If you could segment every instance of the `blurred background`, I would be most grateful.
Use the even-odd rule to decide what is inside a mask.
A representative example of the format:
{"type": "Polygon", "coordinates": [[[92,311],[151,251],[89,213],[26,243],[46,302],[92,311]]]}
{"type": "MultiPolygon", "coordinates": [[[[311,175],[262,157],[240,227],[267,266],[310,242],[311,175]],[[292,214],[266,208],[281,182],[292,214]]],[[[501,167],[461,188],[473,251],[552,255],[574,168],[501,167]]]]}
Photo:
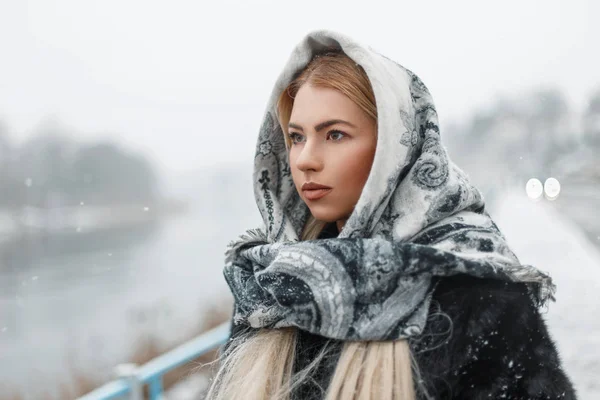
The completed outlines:
{"type": "MultiPolygon", "coordinates": [[[[346,33],[415,72],[426,83],[436,102],[443,140],[452,159],[467,172],[485,195],[488,209],[523,263],[533,264],[551,274],[558,286],[557,299],[545,314],[567,370],[583,399],[600,398],[600,307],[597,302],[600,289],[600,57],[598,52],[600,3],[590,0],[503,1],[492,4],[477,1],[363,2],[344,1],[288,3],[269,1],[206,2],[0,0],[0,399],[72,399],[111,379],[116,363],[143,362],[229,318],[232,299],[222,275],[223,253],[229,240],[261,221],[253,199],[251,176],[255,142],[271,89],[295,44],[311,29],[331,29],[346,33]],[[543,185],[549,177],[561,183],[558,195],[531,197],[527,182],[534,177],[543,185]]],[[[207,381],[188,374],[168,381],[167,399],[198,399],[207,381]]]]}

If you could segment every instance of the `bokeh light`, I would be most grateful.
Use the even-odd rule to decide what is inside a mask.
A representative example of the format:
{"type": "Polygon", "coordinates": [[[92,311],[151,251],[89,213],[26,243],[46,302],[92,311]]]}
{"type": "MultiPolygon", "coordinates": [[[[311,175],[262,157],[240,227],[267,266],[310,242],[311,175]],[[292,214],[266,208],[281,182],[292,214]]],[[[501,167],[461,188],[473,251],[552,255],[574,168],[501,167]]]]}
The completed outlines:
{"type": "Polygon", "coordinates": [[[551,177],[547,179],[546,180],[544,184],[544,195],[547,200],[553,201],[557,199],[560,193],[561,187],[559,181],[555,178],[551,177]]]}
{"type": "Polygon", "coordinates": [[[534,201],[538,201],[541,197],[543,193],[543,187],[542,183],[539,179],[535,178],[530,178],[532,179],[529,179],[526,185],[526,191],[527,195],[530,199],[534,201]]]}

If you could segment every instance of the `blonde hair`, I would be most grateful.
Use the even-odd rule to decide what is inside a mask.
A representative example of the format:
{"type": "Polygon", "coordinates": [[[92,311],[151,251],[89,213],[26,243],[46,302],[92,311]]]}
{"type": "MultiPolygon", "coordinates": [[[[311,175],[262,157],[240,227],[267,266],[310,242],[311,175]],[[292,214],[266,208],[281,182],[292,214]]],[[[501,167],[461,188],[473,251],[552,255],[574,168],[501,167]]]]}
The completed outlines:
{"type": "MultiPolygon", "coordinates": [[[[310,378],[310,374],[332,349],[328,340],[315,358],[303,369],[294,373],[294,362],[296,355],[297,328],[261,329],[252,334],[239,335],[229,342],[206,398],[210,400],[229,400],[234,399],[257,400],[289,400],[291,392],[304,381],[310,378]]],[[[353,399],[358,400],[415,400],[415,385],[413,381],[413,369],[418,373],[415,361],[411,354],[407,340],[390,341],[344,341],[337,364],[323,398],[327,400],[353,399]]],[[[377,113],[374,93],[364,70],[343,52],[334,51],[317,55],[281,94],[277,103],[278,119],[284,135],[287,149],[291,147],[287,127],[292,111],[294,98],[300,87],[305,84],[336,89],[347,96],[376,121],[377,113]]],[[[316,219],[311,214],[303,229],[301,240],[317,239],[327,223],[316,219]]]]}

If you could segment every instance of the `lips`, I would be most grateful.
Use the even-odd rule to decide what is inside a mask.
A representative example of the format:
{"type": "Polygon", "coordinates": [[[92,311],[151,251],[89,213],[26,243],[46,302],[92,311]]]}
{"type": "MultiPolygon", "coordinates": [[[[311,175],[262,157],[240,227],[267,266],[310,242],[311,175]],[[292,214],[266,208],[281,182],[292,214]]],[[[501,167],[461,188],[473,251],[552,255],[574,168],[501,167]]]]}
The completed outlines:
{"type": "Polygon", "coordinates": [[[316,200],[321,198],[330,192],[332,188],[324,185],[313,182],[305,182],[301,187],[304,197],[309,200],[316,200]]]}
{"type": "Polygon", "coordinates": [[[304,190],[308,190],[327,189],[331,189],[330,187],[313,182],[306,182],[302,185],[301,189],[304,190]]]}
{"type": "Polygon", "coordinates": [[[304,197],[309,200],[316,200],[321,198],[328,194],[332,189],[330,188],[325,188],[323,189],[322,189],[303,190],[304,197]]]}

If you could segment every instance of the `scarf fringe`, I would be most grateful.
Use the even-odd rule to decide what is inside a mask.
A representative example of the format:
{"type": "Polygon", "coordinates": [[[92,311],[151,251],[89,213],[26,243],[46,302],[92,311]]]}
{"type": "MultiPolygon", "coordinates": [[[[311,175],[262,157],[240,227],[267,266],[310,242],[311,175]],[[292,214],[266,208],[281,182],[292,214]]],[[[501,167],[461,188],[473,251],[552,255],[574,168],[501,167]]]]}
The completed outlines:
{"type": "Polygon", "coordinates": [[[547,306],[550,301],[555,302],[556,285],[553,282],[551,277],[538,269],[531,265],[517,265],[515,266],[503,266],[502,268],[511,279],[516,282],[522,282],[526,284],[535,305],[539,308],[547,306]]]}
{"type": "Polygon", "coordinates": [[[225,257],[226,261],[230,261],[232,259],[237,256],[240,251],[246,248],[269,243],[266,232],[260,228],[253,228],[247,230],[236,239],[229,242],[226,249],[225,253],[225,257]]]}

